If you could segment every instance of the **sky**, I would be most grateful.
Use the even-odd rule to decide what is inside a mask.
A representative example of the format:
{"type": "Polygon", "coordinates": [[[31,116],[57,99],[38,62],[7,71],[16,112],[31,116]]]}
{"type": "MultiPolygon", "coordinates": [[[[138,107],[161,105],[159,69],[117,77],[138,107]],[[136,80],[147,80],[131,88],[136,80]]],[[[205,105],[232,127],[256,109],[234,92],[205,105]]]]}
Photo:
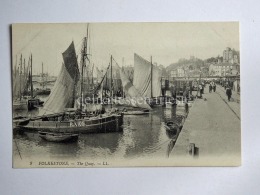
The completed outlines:
{"type": "MultiPolygon", "coordinates": [[[[172,63],[176,62],[181,58],[190,58],[191,55],[201,59],[223,55],[223,50],[227,47],[233,48],[239,50],[239,22],[211,22],[187,23],[89,23],[89,42],[91,58],[91,63],[103,70],[108,65],[111,54],[120,66],[125,65],[134,65],[134,52],[148,60],[152,55],[153,61],[166,67],[172,63]]],[[[60,70],[63,61],[62,54],[68,47],[72,41],[74,41],[76,52],[79,56],[82,41],[87,32],[87,23],[82,23],[66,24],[14,24],[12,27],[12,50],[13,66],[15,66],[17,57],[17,63],[18,65],[21,53],[27,62],[31,53],[33,57],[33,74],[37,74],[41,72],[42,62],[44,71],[53,76],[57,76],[60,70]]]]}

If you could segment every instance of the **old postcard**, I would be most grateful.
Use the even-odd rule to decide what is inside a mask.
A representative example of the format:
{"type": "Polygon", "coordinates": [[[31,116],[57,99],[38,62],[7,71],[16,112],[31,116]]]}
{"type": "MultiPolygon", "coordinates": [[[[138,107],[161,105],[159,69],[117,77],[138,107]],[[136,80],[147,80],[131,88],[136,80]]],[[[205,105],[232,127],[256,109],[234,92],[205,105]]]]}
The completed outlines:
{"type": "Polygon", "coordinates": [[[145,166],[239,166],[241,161],[240,70],[239,22],[194,22],[192,23],[90,23],[60,24],[12,24],[12,69],[13,137],[13,168],[81,167],[122,167],[145,166]]]}

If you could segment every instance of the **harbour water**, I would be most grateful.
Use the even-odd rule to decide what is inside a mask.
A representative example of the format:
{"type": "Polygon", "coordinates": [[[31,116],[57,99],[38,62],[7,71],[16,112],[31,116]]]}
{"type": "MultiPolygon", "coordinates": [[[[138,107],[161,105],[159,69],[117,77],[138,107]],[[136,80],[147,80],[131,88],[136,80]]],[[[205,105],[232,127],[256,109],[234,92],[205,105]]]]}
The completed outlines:
{"type": "MultiPolygon", "coordinates": [[[[185,112],[183,107],[164,108],[160,106],[154,108],[150,114],[144,115],[124,115],[123,132],[91,134],[80,134],[78,141],[73,143],[58,143],[46,142],[39,137],[37,132],[25,132],[22,134],[14,134],[14,145],[13,150],[14,157],[30,159],[32,157],[36,157],[52,159],[68,159],[74,160],[79,159],[108,159],[112,158],[119,159],[158,158],[167,158],[167,157],[172,149],[173,143],[172,137],[170,136],[162,126],[161,123],[167,120],[175,120],[176,116],[176,108],[178,113],[185,112]]],[[[38,111],[35,111],[25,114],[29,115],[36,115],[38,111]]],[[[14,113],[22,115],[25,113],[14,113]]]]}

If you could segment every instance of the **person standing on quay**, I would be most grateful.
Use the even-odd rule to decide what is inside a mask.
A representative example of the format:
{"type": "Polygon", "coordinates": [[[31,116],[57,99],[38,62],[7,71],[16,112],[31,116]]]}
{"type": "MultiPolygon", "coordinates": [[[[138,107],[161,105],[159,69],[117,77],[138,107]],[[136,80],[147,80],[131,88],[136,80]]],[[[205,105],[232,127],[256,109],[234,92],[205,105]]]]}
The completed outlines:
{"type": "Polygon", "coordinates": [[[212,89],[212,82],[210,82],[209,87],[209,93],[211,93],[212,89]]]}
{"type": "Polygon", "coordinates": [[[213,80],[213,86],[212,86],[214,93],[216,90],[216,84],[213,80]]]}
{"type": "Polygon", "coordinates": [[[232,95],[232,91],[230,86],[228,85],[226,88],[226,94],[228,97],[228,101],[230,101],[232,95]]]}
{"type": "Polygon", "coordinates": [[[205,82],[203,80],[201,84],[202,84],[202,94],[204,94],[205,82]]]}
{"type": "Polygon", "coordinates": [[[203,90],[202,84],[200,82],[199,87],[199,98],[202,98],[203,90]]]}

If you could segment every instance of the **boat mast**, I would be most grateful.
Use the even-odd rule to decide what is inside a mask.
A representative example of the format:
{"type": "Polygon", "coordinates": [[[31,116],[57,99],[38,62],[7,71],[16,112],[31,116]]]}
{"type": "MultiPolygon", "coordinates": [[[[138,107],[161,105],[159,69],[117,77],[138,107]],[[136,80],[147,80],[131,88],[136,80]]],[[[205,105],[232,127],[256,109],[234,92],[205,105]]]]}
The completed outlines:
{"type": "MultiPolygon", "coordinates": [[[[103,84],[104,76],[101,82],[101,90],[100,88],[101,94],[101,101],[103,101],[103,84]]],[[[103,77],[103,70],[101,70],[102,74],[103,77]]],[[[102,104],[102,103],[101,102],[101,104],[102,104]]]]}
{"type": "Polygon", "coordinates": [[[94,64],[93,62],[92,71],[92,85],[94,89],[94,74],[93,76],[94,72],[94,64]]]}
{"type": "Polygon", "coordinates": [[[86,42],[86,37],[84,37],[83,47],[81,55],[82,55],[81,64],[82,62],[81,67],[81,94],[80,92],[81,97],[80,106],[80,110],[82,110],[83,93],[84,89],[83,91],[84,73],[83,75],[84,71],[85,60],[86,52],[86,45],[87,47],[86,42]]]}
{"type": "Polygon", "coordinates": [[[22,69],[22,55],[21,53],[20,62],[20,66],[19,77],[20,81],[19,86],[19,98],[21,102],[21,83],[22,69]]]}
{"type": "MultiPolygon", "coordinates": [[[[161,91],[161,96],[162,94],[162,89],[163,91],[162,86],[162,79],[163,79],[161,75],[160,85],[161,91]]],[[[168,81],[169,83],[169,78],[168,81]]],[[[165,89],[166,89],[166,88],[165,87],[165,89]]]]}
{"type": "MultiPolygon", "coordinates": [[[[126,93],[124,91],[123,84],[122,86],[121,91],[121,95],[124,99],[125,95],[124,93],[126,93]]],[[[122,59],[122,70],[125,71],[123,70],[124,66],[124,56],[122,59]]],[[[129,75],[127,76],[129,77],[129,75]]],[[[129,80],[130,80],[131,79],[129,79],[129,80]]]]}
{"type": "Polygon", "coordinates": [[[22,81],[23,83],[22,96],[24,96],[26,87],[27,77],[26,79],[27,74],[26,76],[27,72],[26,74],[25,61],[25,57],[24,60],[24,66],[23,71],[24,69],[23,74],[23,80],[22,81]]]}
{"type": "Polygon", "coordinates": [[[31,55],[31,59],[30,57],[31,64],[31,68],[30,66],[31,70],[31,75],[30,79],[31,89],[31,98],[33,98],[33,88],[32,75],[32,53],[31,55]]]}
{"type": "Polygon", "coordinates": [[[44,90],[44,84],[43,71],[43,61],[42,63],[42,87],[44,90]]]}
{"type": "MultiPolygon", "coordinates": [[[[108,74],[106,74],[106,83],[105,87],[106,85],[105,90],[105,96],[106,98],[108,87],[108,74]]],[[[109,65],[108,67],[110,67],[110,62],[109,65]]]]}
{"type": "Polygon", "coordinates": [[[153,75],[153,68],[152,59],[152,55],[151,58],[151,99],[153,96],[153,91],[152,89],[153,85],[152,87],[153,75]]]}
{"type": "Polygon", "coordinates": [[[26,70],[25,65],[25,57],[24,59],[24,79],[25,77],[26,70]]]}
{"type": "Polygon", "coordinates": [[[88,55],[87,52],[87,48],[88,33],[88,29],[89,25],[87,25],[87,36],[85,37],[84,38],[83,47],[81,51],[81,64],[82,62],[81,67],[81,88],[80,86],[81,92],[80,91],[81,98],[80,105],[80,109],[81,111],[83,107],[82,100],[83,102],[84,91],[83,86],[84,88],[84,71],[85,63],[85,59],[89,57],[86,56],[88,55]]]}
{"type": "Polygon", "coordinates": [[[17,74],[17,56],[16,54],[16,59],[14,73],[14,78],[16,78],[17,74]]]}
{"type": "Polygon", "coordinates": [[[110,61],[111,65],[111,78],[110,89],[111,103],[111,109],[112,107],[112,102],[113,94],[113,90],[112,83],[113,85],[112,74],[112,60],[113,58],[111,54],[111,60],[110,58],[111,62],[110,61]]]}

